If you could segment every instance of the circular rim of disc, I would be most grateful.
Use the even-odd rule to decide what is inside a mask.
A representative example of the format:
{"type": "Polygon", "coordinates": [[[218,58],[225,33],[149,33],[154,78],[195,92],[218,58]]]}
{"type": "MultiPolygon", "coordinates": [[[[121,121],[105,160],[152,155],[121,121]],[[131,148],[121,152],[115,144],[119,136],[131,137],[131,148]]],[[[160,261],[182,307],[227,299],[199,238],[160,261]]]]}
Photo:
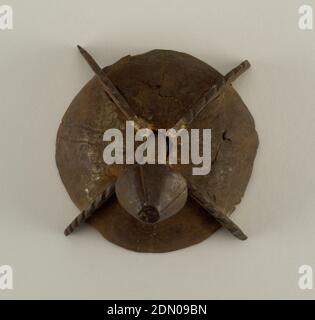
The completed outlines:
{"type": "MultiPolygon", "coordinates": [[[[109,166],[98,162],[104,147],[101,137],[103,129],[115,127],[122,128],[123,124],[111,102],[104,95],[95,76],[80,91],[70,105],[64,116],[58,131],[56,147],[56,161],[59,172],[64,185],[75,205],[81,210],[87,207],[102,190],[108,181],[114,179],[124,170],[124,166],[109,166]],[[85,155],[89,155],[90,159],[85,159],[85,155]],[[91,104],[94,108],[91,114],[91,104]],[[98,121],[94,122],[97,116],[98,121]]],[[[107,239],[113,243],[130,250],[141,252],[167,252],[185,248],[205,240],[219,228],[218,224],[209,214],[190,199],[182,210],[174,216],[153,226],[148,226],[138,221],[124,210],[114,196],[109,203],[105,205],[87,222],[95,228],[107,239]]],[[[252,124],[253,120],[247,108],[232,86],[227,94],[235,99],[232,107],[236,104],[244,120],[252,124]]],[[[249,174],[241,190],[243,195],[249,180],[258,145],[257,135],[254,125],[250,129],[253,136],[252,147],[252,159],[249,164],[248,170],[249,174]]],[[[198,59],[182,53],[186,57],[199,61],[198,59]]],[[[111,70],[112,66],[103,69],[107,72],[111,70]]],[[[118,61],[114,66],[122,61],[129,58],[127,57],[118,61]]],[[[214,72],[210,66],[209,72],[214,72]]],[[[231,214],[234,208],[227,213],[231,214]]]]}

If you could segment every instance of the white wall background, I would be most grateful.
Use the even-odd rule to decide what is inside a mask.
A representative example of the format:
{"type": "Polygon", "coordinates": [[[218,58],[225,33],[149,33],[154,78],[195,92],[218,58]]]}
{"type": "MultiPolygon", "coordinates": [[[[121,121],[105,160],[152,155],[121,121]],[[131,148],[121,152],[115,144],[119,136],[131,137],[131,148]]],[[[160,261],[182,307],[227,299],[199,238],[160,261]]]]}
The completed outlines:
{"type": "Polygon", "coordinates": [[[15,298],[60,298],[133,299],[148,298],[152,299],[295,298],[315,298],[315,291],[301,291],[298,287],[298,267],[306,263],[315,268],[314,244],[315,240],[315,111],[314,107],[315,67],[315,31],[301,31],[298,27],[298,7],[305,3],[315,6],[315,0],[268,1],[248,0],[237,1],[217,0],[171,1],[136,0],[132,1],[34,0],[23,1],[1,0],[0,4],[12,5],[14,12],[14,30],[0,32],[0,265],[9,264],[14,268],[14,291],[0,291],[0,299],[15,298]],[[59,177],[54,160],[56,132],[63,114],[74,96],[92,75],[76,49],[76,44],[81,44],[90,50],[104,67],[127,54],[137,54],[156,48],[172,49],[189,53],[207,62],[224,73],[246,58],[252,62],[252,69],[234,84],[255,117],[261,143],[252,178],[245,197],[233,216],[234,220],[249,234],[249,241],[241,243],[222,230],[205,242],[187,249],[167,254],[140,254],[127,251],[104,240],[97,232],[87,226],[70,238],[63,237],[64,227],[78,212],[67,195],[59,177]]]}

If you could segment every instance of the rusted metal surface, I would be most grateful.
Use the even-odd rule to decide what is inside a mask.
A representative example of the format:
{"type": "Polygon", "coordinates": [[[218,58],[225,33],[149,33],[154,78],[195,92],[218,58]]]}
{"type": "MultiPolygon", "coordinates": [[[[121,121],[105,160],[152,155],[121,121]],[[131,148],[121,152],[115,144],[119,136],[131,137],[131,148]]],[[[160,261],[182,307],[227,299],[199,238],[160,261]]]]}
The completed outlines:
{"type": "Polygon", "coordinates": [[[91,203],[89,207],[82,211],[69,225],[65,230],[64,233],[67,236],[71,234],[80,224],[84,222],[94,214],[97,209],[98,209],[107,202],[114,193],[115,191],[115,183],[111,182],[109,184],[101,194],[95,198],[93,202],[91,203]]]}
{"type": "MultiPolygon", "coordinates": [[[[183,114],[188,115],[186,122],[194,128],[211,128],[213,132],[212,150],[213,168],[208,176],[191,176],[191,166],[182,165],[173,167],[189,181],[190,193],[209,213],[205,211],[194,200],[189,200],[183,209],[169,219],[150,225],[144,223],[127,214],[114,197],[88,220],[108,239],[128,249],[147,252],[165,252],[185,247],[201,241],[210,235],[218,228],[218,224],[210,214],[236,236],[241,239],[247,238],[238,227],[232,223],[228,217],[242,198],[250,176],[258,144],[258,140],[253,121],[246,107],[232,87],[230,83],[250,66],[246,61],[224,77],[204,63],[188,55],[171,51],[155,50],[146,54],[133,57],[128,56],[103,71],[123,95],[129,105],[136,115],[153,124],[155,128],[169,128],[183,118],[183,114]],[[199,110],[189,110],[198,100],[203,101],[206,92],[210,98],[199,110]]],[[[106,129],[114,127],[123,128],[123,121],[116,117],[112,99],[101,93],[103,85],[94,78],[79,94],[68,109],[58,133],[56,159],[62,179],[72,199],[82,209],[88,207],[103,190],[110,179],[117,178],[122,171],[123,167],[114,166],[108,167],[100,160],[104,146],[101,135],[106,129]],[[80,183],[75,185],[75,171],[79,179],[80,183]]]]}
{"type": "Polygon", "coordinates": [[[148,122],[142,119],[135,114],[133,110],[126,101],[125,99],[119,92],[115,86],[107,76],[106,74],[87,51],[82,48],[83,47],[77,46],[80,52],[92,69],[100,81],[100,83],[106,93],[116,106],[122,114],[126,120],[133,121],[137,124],[137,129],[143,128],[147,128],[152,127],[148,122]]]}
{"type": "Polygon", "coordinates": [[[198,203],[223,227],[230,232],[237,238],[244,241],[248,238],[240,228],[240,227],[235,224],[228,216],[229,215],[224,214],[214,207],[211,206],[211,200],[206,195],[206,197],[201,195],[197,192],[191,188],[190,189],[190,196],[198,203]]]}

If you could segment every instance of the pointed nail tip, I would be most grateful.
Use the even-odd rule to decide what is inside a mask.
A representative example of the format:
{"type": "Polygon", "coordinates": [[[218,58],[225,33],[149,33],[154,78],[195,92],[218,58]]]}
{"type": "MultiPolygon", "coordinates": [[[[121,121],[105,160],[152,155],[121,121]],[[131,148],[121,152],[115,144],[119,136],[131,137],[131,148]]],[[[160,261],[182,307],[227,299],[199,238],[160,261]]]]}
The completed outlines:
{"type": "Polygon", "coordinates": [[[77,45],[77,47],[81,54],[84,54],[85,52],[85,50],[83,49],[84,48],[79,45],[77,45]]]}
{"type": "Polygon", "coordinates": [[[242,241],[246,241],[248,238],[249,237],[242,232],[240,231],[234,234],[234,236],[238,239],[242,241]]]}

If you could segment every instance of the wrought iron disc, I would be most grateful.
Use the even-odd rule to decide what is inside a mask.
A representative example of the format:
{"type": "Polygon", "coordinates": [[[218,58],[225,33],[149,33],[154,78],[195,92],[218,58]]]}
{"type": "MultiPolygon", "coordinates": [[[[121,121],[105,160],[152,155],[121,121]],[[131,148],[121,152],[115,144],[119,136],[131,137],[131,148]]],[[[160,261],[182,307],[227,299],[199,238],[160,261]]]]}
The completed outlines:
{"type": "MultiPolygon", "coordinates": [[[[155,124],[156,128],[169,128],[180,118],[184,111],[214,83],[223,76],[205,63],[187,54],[165,50],[155,50],[141,55],[125,57],[114,64],[104,69],[108,76],[130,104],[137,114],[155,124]]],[[[58,131],[56,155],[57,165],[63,182],[71,198],[79,209],[85,209],[110,181],[117,178],[125,167],[116,165],[110,166],[105,164],[102,157],[104,148],[103,135],[105,130],[112,128],[124,129],[125,121],[120,116],[113,104],[103,92],[99,83],[94,76],[77,95],[66,112],[58,131]]],[[[209,202],[224,213],[230,215],[242,198],[250,178],[258,144],[258,139],[253,119],[245,105],[233,87],[229,85],[224,90],[219,99],[210,104],[194,121],[192,128],[212,128],[212,170],[208,176],[191,176],[191,166],[177,166],[177,168],[189,182],[191,186],[207,198],[209,202]]],[[[219,228],[217,222],[193,200],[189,199],[184,207],[175,215],[170,218],[153,225],[143,223],[127,213],[114,197],[87,221],[94,227],[108,240],[127,249],[143,252],[165,252],[184,248],[204,240],[219,228]]]]}

